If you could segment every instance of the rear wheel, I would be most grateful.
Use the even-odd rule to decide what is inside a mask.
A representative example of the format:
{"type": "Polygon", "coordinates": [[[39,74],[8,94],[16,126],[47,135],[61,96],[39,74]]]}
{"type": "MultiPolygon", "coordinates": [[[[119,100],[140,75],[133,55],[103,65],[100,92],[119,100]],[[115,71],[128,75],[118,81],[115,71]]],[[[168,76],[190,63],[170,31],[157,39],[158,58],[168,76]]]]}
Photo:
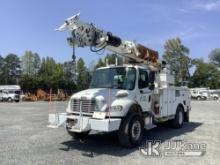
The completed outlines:
{"type": "Polygon", "coordinates": [[[215,95],[214,100],[218,100],[218,96],[217,98],[215,95]]]}
{"type": "Polygon", "coordinates": [[[207,100],[207,97],[203,97],[203,100],[207,100]]]}
{"type": "Polygon", "coordinates": [[[171,121],[172,126],[175,128],[181,128],[183,125],[184,119],[184,115],[183,108],[180,106],[178,106],[177,109],[175,116],[176,117],[172,120],[171,121]]]}
{"type": "Polygon", "coordinates": [[[131,113],[123,120],[120,126],[118,133],[118,137],[119,141],[122,146],[129,147],[129,148],[134,147],[140,145],[143,137],[144,125],[144,123],[140,115],[136,113],[131,113]]]}

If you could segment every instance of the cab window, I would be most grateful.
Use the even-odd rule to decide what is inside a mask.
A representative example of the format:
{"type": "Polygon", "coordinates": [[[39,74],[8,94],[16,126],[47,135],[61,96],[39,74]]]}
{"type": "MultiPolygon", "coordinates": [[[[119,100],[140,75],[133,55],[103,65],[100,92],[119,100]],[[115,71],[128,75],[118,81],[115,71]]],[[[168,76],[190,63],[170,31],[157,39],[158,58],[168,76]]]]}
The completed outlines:
{"type": "Polygon", "coordinates": [[[138,86],[139,88],[140,89],[148,87],[148,72],[145,70],[140,69],[139,72],[138,86]]]}
{"type": "Polygon", "coordinates": [[[178,97],[180,97],[180,91],[178,90],[175,91],[175,96],[178,97]]]}

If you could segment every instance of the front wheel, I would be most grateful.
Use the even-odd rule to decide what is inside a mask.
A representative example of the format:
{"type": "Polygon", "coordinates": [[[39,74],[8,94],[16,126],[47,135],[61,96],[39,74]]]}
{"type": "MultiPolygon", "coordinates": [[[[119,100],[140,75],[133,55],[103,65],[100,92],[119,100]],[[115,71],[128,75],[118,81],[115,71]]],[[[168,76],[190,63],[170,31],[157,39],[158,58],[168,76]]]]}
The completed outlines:
{"type": "Polygon", "coordinates": [[[9,97],[7,100],[9,102],[13,102],[12,98],[9,97]]]}
{"type": "Polygon", "coordinates": [[[132,113],[123,120],[119,129],[118,134],[118,138],[121,145],[130,148],[135,147],[141,144],[142,139],[143,137],[144,127],[144,123],[140,115],[136,114],[137,113],[132,113]]]}

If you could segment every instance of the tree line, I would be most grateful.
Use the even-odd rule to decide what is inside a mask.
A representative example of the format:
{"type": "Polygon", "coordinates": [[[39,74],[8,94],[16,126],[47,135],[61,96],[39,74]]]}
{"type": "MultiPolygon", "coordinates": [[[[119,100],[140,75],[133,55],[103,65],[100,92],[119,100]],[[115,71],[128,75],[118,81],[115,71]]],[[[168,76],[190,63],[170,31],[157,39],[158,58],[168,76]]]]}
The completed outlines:
{"type": "Polygon", "coordinates": [[[91,74],[85,64],[84,60],[81,58],[77,59],[76,65],[73,61],[69,61],[62,63],[57,62],[51,57],[45,57],[41,58],[38,54],[30,51],[26,51],[24,55],[20,58],[15,54],[7,54],[4,59],[0,54],[0,85],[19,84],[24,91],[35,91],[38,89],[42,89],[47,91],[51,89],[51,88],[56,91],[57,89],[78,90],[84,89],[88,87],[91,74]],[[77,70],[77,75],[76,73],[77,70]]]}
{"type": "Polygon", "coordinates": [[[207,55],[209,60],[210,61],[206,62],[201,58],[196,58],[194,59],[190,57],[190,50],[184,45],[183,44],[180,38],[175,38],[167,41],[166,42],[164,46],[165,51],[164,52],[163,57],[170,65],[171,70],[174,72],[175,76],[175,81],[176,85],[186,85],[190,87],[190,88],[201,87],[208,87],[211,89],[220,89],[220,49],[218,48],[214,49],[207,55]]]}
{"type": "MultiPolygon", "coordinates": [[[[76,63],[76,65],[74,61],[68,61],[63,63],[57,62],[51,57],[45,57],[41,58],[38,54],[31,51],[26,51],[20,59],[17,54],[9,54],[4,57],[0,55],[0,85],[19,84],[24,91],[34,91],[37,89],[49,90],[50,88],[54,89],[81,90],[89,87],[89,83],[91,79],[91,75],[95,68],[98,68],[106,65],[106,61],[109,64],[115,64],[116,54],[109,54],[103,58],[100,58],[96,64],[92,68],[88,68],[82,58],[79,58],[76,63]]],[[[202,59],[194,59],[190,57],[190,50],[182,42],[180,38],[173,38],[175,39],[170,39],[165,42],[164,47],[163,59],[170,65],[170,69],[175,76],[175,81],[176,85],[187,85],[190,87],[208,87],[212,89],[216,89],[220,88],[220,49],[217,48],[211,51],[208,56],[210,61],[206,62],[202,59]]],[[[118,63],[121,64],[123,60],[122,58],[118,58],[118,63]]]]}

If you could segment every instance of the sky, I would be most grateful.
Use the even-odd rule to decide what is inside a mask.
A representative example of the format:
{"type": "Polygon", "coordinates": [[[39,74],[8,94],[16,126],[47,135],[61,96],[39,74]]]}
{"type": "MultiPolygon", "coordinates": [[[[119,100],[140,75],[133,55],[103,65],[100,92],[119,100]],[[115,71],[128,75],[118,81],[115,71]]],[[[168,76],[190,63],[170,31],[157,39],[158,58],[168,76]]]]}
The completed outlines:
{"type": "MultiPolygon", "coordinates": [[[[69,32],[58,32],[53,30],[63,24],[64,20],[69,17],[80,12],[81,19],[88,22],[92,22],[98,27],[111,32],[125,40],[134,40],[138,43],[140,43],[158,51],[161,57],[164,50],[164,44],[168,39],[180,37],[184,45],[190,49],[190,56],[193,58],[201,58],[208,59],[208,54],[215,48],[220,48],[220,0],[112,0],[108,1],[98,0],[0,0],[0,55],[5,56],[10,53],[18,54],[21,57],[27,49],[37,53],[42,57],[51,56],[57,61],[60,62],[71,60],[72,50],[67,43],[65,39],[69,36],[69,32]]],[[[85,60],[87,65],[93,63],[99,58],[104,57],[91,52],[87,48],[77,48],[76,53],[77,58],[81,57],[85,60]]]]}

